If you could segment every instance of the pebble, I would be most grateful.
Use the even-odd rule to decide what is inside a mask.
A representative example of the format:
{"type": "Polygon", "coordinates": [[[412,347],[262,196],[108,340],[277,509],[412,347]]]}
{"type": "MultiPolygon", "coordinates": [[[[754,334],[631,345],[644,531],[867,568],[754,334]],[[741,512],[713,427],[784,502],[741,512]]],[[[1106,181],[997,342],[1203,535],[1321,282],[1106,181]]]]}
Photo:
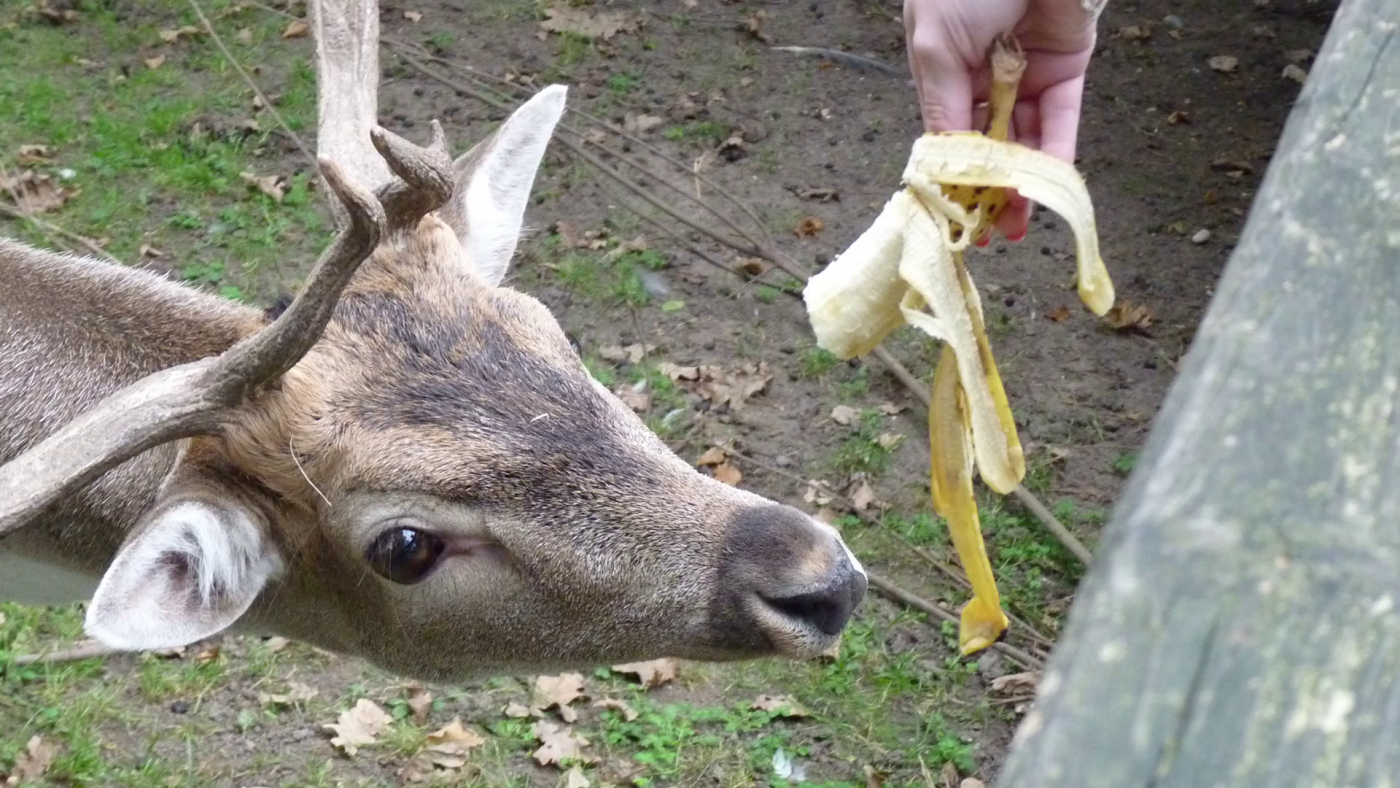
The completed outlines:
{"type": "Polygon", "coordinates": [[[1169,27],[1173,29],[1180,29],[1184,27],[1184,20],[1179,16],[1173,14],[1163,17],[1162,21],[1169,27]]]}
{"type": "Polygon", "coordinates": [[[1191,242],[1198,245],[1206,243],[1211,238],[1211,232],[1207,229],[1199,229],[1191,238],[1191,242]]]}

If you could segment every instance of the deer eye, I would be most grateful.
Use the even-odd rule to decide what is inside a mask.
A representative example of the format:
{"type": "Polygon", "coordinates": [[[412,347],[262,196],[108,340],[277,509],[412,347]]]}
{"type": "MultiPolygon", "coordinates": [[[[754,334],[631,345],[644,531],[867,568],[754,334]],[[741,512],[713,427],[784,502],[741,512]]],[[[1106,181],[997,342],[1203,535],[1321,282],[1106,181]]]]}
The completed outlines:
{"type": "Polygon", "coordinates": [[[443,540],[429,532],[407,527],[395,527],[382,532],[369,547],[366,552],[366,558],[371,567],[382,576],[396,583],[407,585],[416,583],[424,579],[437,564],[445,549],[443,540]]]}

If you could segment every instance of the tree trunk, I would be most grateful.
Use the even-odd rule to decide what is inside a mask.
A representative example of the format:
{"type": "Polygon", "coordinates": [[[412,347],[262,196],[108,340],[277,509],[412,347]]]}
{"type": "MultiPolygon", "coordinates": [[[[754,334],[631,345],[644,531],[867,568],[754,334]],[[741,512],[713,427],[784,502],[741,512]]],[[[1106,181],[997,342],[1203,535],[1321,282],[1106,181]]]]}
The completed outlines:
{"type": "Polygon", "coordinates": [[[1400,783],[1400,437],[1400,79],[1400,4],[1393,0],[1345,0],[1289,121],[1236,250],[1071,613],[1067,630],[1042,680],[1039,703],[1021,725],[999,784],[1012,788],[1382,786],[1400,783]]]}

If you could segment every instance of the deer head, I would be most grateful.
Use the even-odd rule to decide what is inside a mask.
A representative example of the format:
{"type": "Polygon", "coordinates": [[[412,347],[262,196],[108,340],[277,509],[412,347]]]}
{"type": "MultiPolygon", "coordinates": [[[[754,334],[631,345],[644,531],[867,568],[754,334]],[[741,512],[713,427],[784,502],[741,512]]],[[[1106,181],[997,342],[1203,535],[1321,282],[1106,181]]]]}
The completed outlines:
{"type": "Polygon", "coordinates": [[[350,220],[294,304],[220,357],[165,371],[114,397],[0,470],[0,502],[9,491],[20,504],[0,504],[0,530],[142,449],[176,438],[185,440],[152,505],[131,532],[94,593],[86,618],[89,634],[118,648],[146,649],[184,644],[229,628],[286,635],[411,676],[445,680],[481,673],[551,669],[671,656],[707,660],[816,655],[832,645],[866,590],[865,573],[833,529],[796,510],[707,478],[673,454],[632,411],[592,378],[550,312],[536,299],[502,285],[539,163],[564,107],[565,89],[556,85],[519,108],[491,137],[451,162],[438,124],[426,149],[375,128],[373,143],[396,176],[371,196],[327,162],[322,168],[350,220]]]}

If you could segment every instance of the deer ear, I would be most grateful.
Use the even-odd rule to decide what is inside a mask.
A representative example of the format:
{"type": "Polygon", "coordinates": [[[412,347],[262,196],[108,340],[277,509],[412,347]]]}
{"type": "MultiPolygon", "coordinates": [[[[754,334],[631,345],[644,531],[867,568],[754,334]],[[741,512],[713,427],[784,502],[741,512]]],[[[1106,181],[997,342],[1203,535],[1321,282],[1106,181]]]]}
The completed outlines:
{"type": "Polygon", "coordinates": [[[566,86],[552,85],[542,90],[515,111],[491,137],[479,143],[454,163],[456,184],[451,202],[438,213],[455,230],[476,273],[492,286],[499,284],[505,275],[516,247],[535,176],[554,130],[565,108],[566,86]]]}
{"type": "Polygon", "coordinates": [[[283,563],[277,550],[264,535],[263,517],[239,501],[210,501],[203,497],[179,497],[163,502],[121,549],[96,589],[86,616],[86,631],[91,637],[114,648],[136,651],[182,646],[220,632],[242,617],[269,580],[282,572],[283,563]]]}

